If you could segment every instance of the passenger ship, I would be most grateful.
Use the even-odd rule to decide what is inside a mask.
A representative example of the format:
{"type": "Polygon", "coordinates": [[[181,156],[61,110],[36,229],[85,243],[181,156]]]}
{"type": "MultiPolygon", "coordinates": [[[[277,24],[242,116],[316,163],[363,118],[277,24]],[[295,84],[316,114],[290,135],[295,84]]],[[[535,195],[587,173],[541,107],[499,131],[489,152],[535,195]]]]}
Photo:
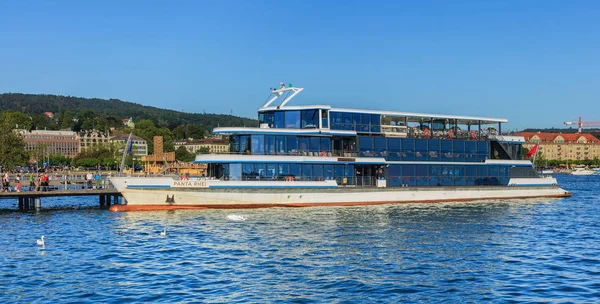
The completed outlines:
{"type": "Polygon", "coordinates": [[[558,186],[555,178],[540,176],[522,154],[523,137],[501,135],[502,125],[508,120],[497,118],[337,108],[326,105],[294,106],[287,104],[304,89],[281,85],[258,110],[259,127],[220,127],[213,130],[214,134],[229,136],[230,152],[222,154],[198,154],[194,162],[208,164],[208,176],[195,178],[181,177],[114,177],[110,180],[126,199],[127,204],[113,206],[111,210],[120,211],[203,208],[240,208],[322,206],[342,206],[423,202],[448,202],[493,199],[506,199],[548,197],[566,197],[572,195],[558,186]]]}

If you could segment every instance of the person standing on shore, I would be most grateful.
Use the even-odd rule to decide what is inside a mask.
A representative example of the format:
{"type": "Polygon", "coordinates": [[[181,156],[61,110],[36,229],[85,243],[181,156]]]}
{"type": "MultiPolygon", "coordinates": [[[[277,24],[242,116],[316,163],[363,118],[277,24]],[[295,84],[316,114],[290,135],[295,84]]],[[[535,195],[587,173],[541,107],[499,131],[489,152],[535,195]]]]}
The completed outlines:
{"type": "Polygon", "coordinates": [[[44,190],[42,191],[48,191],[49,183],[49,177],[47,173],[45,173],[43,177],[43,188],[44,190]]]}
{"type": "Polygon", "coordinates": [[[88,172],[86,175],[86,180],[87,190],[92,190],[92,182],[93,176],[91,172],[88,172]]]}
{"type": "Polygon", "coordinates": [[[31,191],[35,190],[35,180],[33,172],[30,172],[29,179],[29,191],[31,191]]]}
{"type": "Polygon", "coordinates": [[[100,189],[100,181],[101,177],[99,172],[97,171],[94,176],[95,184],[95,189],[98,190],[100,189]]]}
{"type": "Polygon", "coordinates": [[[16,177],[16,192],[20,192],[21,186],[21,179],[20,174],[17,174],[16,177]]]}
{"type": "Polygon", "coordinates": [[[8,172],[5,172],[4,176],[3,174],[2,177],[2,188],[0,192],[8,192],[9,190],[9,177],[8,172]]]}

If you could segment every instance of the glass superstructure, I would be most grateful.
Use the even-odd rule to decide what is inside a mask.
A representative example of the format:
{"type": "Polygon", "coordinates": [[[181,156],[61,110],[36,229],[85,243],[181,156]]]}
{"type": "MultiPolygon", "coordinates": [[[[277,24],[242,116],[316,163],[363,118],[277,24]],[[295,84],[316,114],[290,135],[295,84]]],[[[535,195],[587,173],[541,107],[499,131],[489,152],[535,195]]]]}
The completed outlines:
{"type": "Polygon", "coordinates": [[[230,136],[230,153],[216,156],[198,156],[196,161],[208,163],[211,177],[228,180],[336,180],[339,185],[400,187],[415,186],[473,186],[508,185],[512,177],[538,177],[529,161],[524,161],[521,146],[524,142],[522,137],[500,135],[502,126],[507,120],[494,118],[335,108],[323,105],[307,106],[287,106],[287,102],[303,89],[282,87],[273,91],[274,97],[259,109],[259,125],[255,128],[216,128],[213,133],[230,136]],[[286,98],[280,105],[271,106],[272,102],[279,97],[286,98]]]}

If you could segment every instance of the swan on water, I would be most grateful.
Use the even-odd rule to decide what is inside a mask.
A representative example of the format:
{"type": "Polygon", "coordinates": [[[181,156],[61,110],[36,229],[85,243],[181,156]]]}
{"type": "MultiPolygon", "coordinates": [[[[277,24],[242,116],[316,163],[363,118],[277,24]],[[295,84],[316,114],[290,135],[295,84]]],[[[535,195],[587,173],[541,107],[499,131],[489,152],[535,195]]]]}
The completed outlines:
{"type": "Polygon", "coordinates": [[[45,246],[45,242],[44,240],[45,236],[41,236],[41,239],[40,240],[36,240],[37,245],[45,247],[43,246],[45,246]]]}
{"type": "Polygon", "coordinates": [[[166,236],[166,226],[160,234],[162,236],[166,236]]]}
{"type": "Polygon", "coordinates": [[[232,214],[233,215],[229,215],[226,217],[230,220],[235,221],[245,221],[246,219],[246,217],[244,216],[232,214]]]}

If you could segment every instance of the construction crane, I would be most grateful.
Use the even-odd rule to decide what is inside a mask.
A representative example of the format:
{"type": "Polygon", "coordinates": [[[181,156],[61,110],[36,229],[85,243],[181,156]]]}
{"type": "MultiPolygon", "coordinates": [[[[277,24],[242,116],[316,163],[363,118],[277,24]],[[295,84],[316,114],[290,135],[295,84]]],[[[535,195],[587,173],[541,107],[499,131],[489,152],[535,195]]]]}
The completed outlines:
{"type": "MultiPolygon", "coordinates": [[[[600,127],[600,121],[588,122],[583,122],[581,117],[578,117],[578,121],[577,123],[578,129],[578,133],[582,133],[582,127],[593,127],[595,126],[600,127]]],[[[565,125],[571,125],[575,124],[575,122],[564,122],[565,125]]]]}

